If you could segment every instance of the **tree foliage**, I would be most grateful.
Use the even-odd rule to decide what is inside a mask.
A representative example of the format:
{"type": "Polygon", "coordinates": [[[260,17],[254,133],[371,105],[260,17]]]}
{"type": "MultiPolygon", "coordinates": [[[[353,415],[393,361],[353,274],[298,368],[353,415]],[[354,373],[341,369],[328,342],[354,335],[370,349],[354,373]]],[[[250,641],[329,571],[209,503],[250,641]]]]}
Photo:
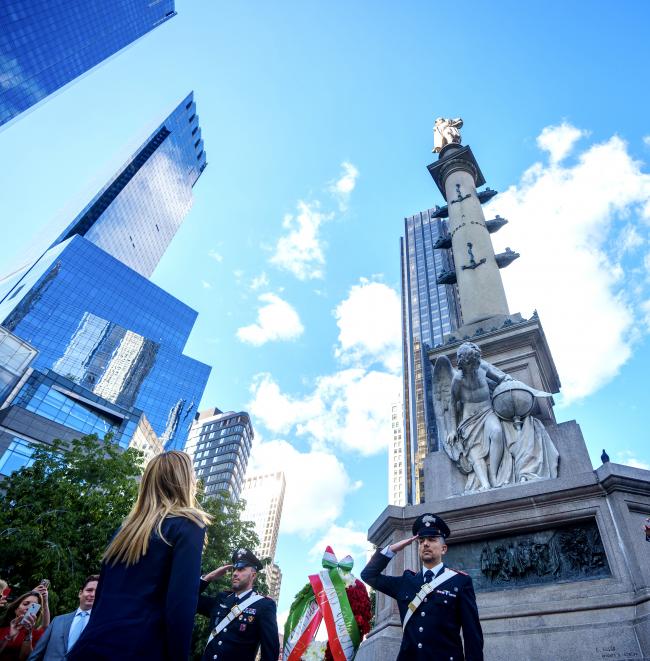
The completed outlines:
{"type": "Polygon", "coordinates": [[[142,453],[132,449],[122,452],[108,437],[102,441],[92,434],[72,442],[69,447],[57,442],[51,446],[39,445],[34,448],[33,464],[6,477],[0,484],[4,497],[0,511],[0,574],[14,589],[16,595],[31,588],[43,578],[51,579],[50,606],[53,614],[68,611],[78,607],[78,592],[88,574],[99,573],[101,557],[110,539],[130,510],[137,493],[137,479],[142,471],[142,453]]]}

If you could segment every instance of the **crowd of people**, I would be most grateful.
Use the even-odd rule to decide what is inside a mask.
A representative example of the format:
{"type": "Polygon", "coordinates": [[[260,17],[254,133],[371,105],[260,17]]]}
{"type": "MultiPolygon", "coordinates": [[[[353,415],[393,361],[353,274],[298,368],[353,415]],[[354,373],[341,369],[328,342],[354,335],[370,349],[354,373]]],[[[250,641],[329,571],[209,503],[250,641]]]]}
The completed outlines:
{"type": "Polygon", "coordinates": [[[89,575],[79,590],[79,605],[76,610],[50,619],[48,600],[49,581],[45,579],[30,591],[9,602],[8,584],[0,581],[0,661],[185,661],[189,657],[195,616],[198,612],[210,618],[212,631],[202,659],[253,660],[261,646],[261,661],[276,661],[280,653],[275,601],[256,593],[254,586],[261,563],[249,549],[236,549],[231,563],[201,576],[201,561],[210,517],[196,501],[196,482],[190,457],[185,452],[171,451],[156,456],[149,462],[142,477],[135,504],[104,552],[99,575],[89,575]],[[210,582],[227,575],[232,570],[231,590],[212,596],[202,594],[210,582]]]}
{"type": "MultiPolygon", "coordinates": [[[[253,661],[260,650],[262,661],[277,661],[280,651],[275,601],[256,592],[255,581],[262,564],[249,549],[235,549],[231,563],[201,575],[201,561],[210,517],[196,501],[196,484],[191,459],[185,452],[169,451],[151,459],[142,477],[136,502],[104,552],[99,575],[89,575],[79,588],[77,609],[50,619],[48,595],[49,582],[45,579],[29,591],[10,601],[10,588],[0,580],[0,661],[186,661],[189,656],[196,613],[209,618],[211,632],[202,656],[202,661],[253,661]],[[231,571],[231,590],[206,595],[207,585],[226,576],[231,571]]],[[[471,578],[462,571],[450,569],[443,562],[450,530],[446,523],[436,514],[424,513],[414,520],[412,536],[376,551],[360,575],[366,583],[396,600],[404,632],[398,660],[453,658],[468,661],[483,661],[483,637],[471,578]],[[412,544],[417,544],[421,571],[404,571],[401,577],[383,574],[392,557],[412,544]]],[[[645,536],[650,542],[650,519],[644,521],[645,536]]]]}

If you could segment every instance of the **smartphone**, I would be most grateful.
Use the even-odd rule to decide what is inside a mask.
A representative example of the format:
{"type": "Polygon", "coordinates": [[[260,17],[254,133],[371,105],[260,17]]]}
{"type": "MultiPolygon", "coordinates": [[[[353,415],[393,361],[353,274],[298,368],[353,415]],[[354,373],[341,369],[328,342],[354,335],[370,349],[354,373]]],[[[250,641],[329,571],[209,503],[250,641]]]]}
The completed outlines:
{"type": "Polygon", "coordinates": [[[21,621],[21,624],[26,622],[27,618],[28,615],[32,615],[36,616],[38,613],[41,607],[39,603],[31,603],[21,621]]]}
{"type": "Polygon", "coordinates": [[[8,598],[12,590],[12,588],[11,587],[7,587],[3,589],[2,593],[2,597],[7,598],[8,598]]]}
{"type": "Polygon", "coordinates": [[[47,589],[49,589],[50,585],[50,583],[49,579],[45,578],[40,581],[40,585],[42,585],[47,589]]]}

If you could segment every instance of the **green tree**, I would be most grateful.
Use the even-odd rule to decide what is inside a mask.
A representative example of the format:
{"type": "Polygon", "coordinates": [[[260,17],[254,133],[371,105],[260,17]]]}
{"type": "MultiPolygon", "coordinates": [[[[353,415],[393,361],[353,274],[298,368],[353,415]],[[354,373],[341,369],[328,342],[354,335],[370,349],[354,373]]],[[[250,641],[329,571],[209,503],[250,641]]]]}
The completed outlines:
{"type": "MultiPolygon", "coordinates": [[[[221,566],[230,564],[233,551],[239,548],[254,549],[259,542],[252,522],[240,520],[245,506],[244,501],[232,502],[224,492],[220,495],[200,498],[202,507],[213,517],[213,521],[207,532],[208,541],[202,558],[202,574],[221,566]]],[[[206,617],[197,615],[195,622],[191,659],[201,660],[210,631],[210,623],[206,617]]],[[[205,594],[212,595],[220,591],[230,589],[229,574],[220,580],[215,581],[206,589],[205,594]]],[[[265,571],[260,571],[257,576],[256,590],[263,594],[269,594],[265,571]]]]}
{"type": "Polygon", "coordinates": [[[122,452],[108,436],[103,441],[92,435],[73,441],[68,447],[59,441],[51,446],[35,446],[32,465],[15,472],[0,482],[0,492],[5,492],[0,513],[0,575],[14,587],[14,595],[30,589],[43,578],[51,579],[50,606],[52,614],[68,611],[78,606],[78,591],[87,575],[99,572],[101,557],[110,539],[130,510],[137,493],[137,479],[142,471],[142,453],[132,449],[122,452]]]}

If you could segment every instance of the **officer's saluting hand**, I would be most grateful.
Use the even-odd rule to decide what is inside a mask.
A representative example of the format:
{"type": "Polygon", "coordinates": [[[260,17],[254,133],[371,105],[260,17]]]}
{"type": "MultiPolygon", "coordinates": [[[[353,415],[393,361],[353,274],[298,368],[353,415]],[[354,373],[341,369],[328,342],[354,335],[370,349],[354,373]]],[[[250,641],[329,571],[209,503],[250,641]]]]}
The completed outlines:
{"type": "Polygon", "coordinates": [[[204,590],[210,582],[223,576],[232,568],[231,591],[223,591],[214,596],[200,595],[197,612],[210,618],[212,629],[203,657],[201,661],[253,661],[261,645],[261,661],[277,661],[279,654],[279,640],[275,601],[258,593],[253,589],[258,570],[262,569],[262,564],[249,549],[239,549],[233,553],[232,563],[218,568],[201,577],[200,593],[204,590]]]}
{"type": "Polygon", "coordinates": [[[426,513],[417,518],[412,527],[413,536],[399,541],[376,552],[361,573],[361,578],[375,589],[392,597],[397,601],[403,628],[403,637],[397,661],[483,661],[483,637],[471,578],[463,572],[446,567],[442,560],[447,550],[446,539],[451,534],[444,520],[434,514],[426,513]],[[401,577],[387,576],[381,573],[387,566],[391,558],[416,540],[422,568],[418,573],[406,570],[401,577]],[[460,634],[462,628],[464,650],[460,634]]]}

